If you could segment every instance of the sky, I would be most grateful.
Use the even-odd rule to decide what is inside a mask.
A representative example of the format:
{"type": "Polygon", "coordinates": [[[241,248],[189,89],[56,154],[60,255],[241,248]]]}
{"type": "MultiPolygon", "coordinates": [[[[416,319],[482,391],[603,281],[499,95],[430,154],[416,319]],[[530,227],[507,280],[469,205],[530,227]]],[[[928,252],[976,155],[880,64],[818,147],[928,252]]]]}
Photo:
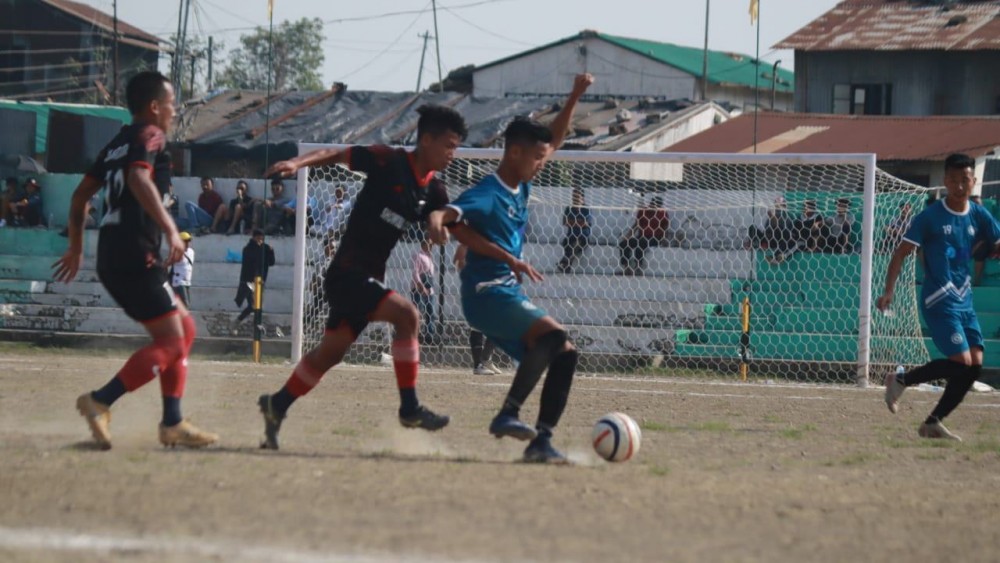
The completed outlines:
{"type": "MultiPolygon", "coordinates": [[[[466,64],[483,64],[591,29],[610,34],[699,47],[704,43],[705,0],[437,0],[437,19],[442,73],[466,64]]],[[[326,87],[339,80],[354,90],[410,91],[416,87],[423,41],[418,35],[427,31],[434,35],[434,20],[431,0],[367,0],[359,3],[340,0],[274,0],[274,22],[319,16],[325,23],[324,62],[320,73],[326,87]]],[[[227,51],[239,45],[239,36],[257,25],[267,26],[267,0],[192,0],[188,33],[224,41],[227,51]]],[[[774,51],[770,47],[836,5],[838,0],[760,0],[760,58],[772,63],[780,58],[782,68],[794,69],[791,51],[774,51]]],[[[751,25],[748,12],[749,0],[710,0],[709,49],[754,55],[757,29],[751,25]]],[[[165,38],[176,32],[180,0],[118,0],[119,18],[150,33],[165,38]]],[[[438,78],[433,38],[426,51],[422,89],[438,78]]],[[[111,14],[113,0],[78,0],[111,14]]],[[[161,59],[160,70],[168,69],[168,59],[161,59]]]]}

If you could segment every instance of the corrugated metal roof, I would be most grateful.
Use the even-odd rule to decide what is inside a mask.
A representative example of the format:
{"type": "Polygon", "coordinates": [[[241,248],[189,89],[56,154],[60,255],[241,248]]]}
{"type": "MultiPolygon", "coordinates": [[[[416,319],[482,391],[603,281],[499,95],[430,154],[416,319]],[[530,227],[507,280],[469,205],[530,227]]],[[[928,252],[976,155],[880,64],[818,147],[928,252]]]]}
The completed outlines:
{"type": "MultiPolygon", "coordinates": [[[[91,6],[69,0],[41,0],[46,4],[109,32],[114,33],[114,21],[113,17],[91,6]]],[[[118,32],[127,38],[131,37],[133,41],[125,41],[130,44],[152,50],[159,50],[158,44],[163,40],[118,18],[118,32]]]]}
{"type": "MultiPolygon", "coordinates": [[[[758,119],[758,153],[875,153],[879,160],[924,161],[942,161],[947,155],[958,152],[977,157],[996,152],[1000,147],[1000,116],[944,116],[922,117],[859,116],[787,113],[760,113],[758,119]]],[[[753,145],[754,115],[744,114],[667,148],[664,152],[751,152],[753,145]]]]}
{"type": "MultiPolygon", "coordinates": [[[[600,39],[663,64],[677,68],[696,77],[702,77],[703,49],[647,40],[616,36],[589,30],[585,30],[573,36],[565,38],[476,67],[473,72],[513,60],[569,42],[592,38],[600,39]]],[[[755,80],[755,60],[752,56],[738,53],[709,50],[709,82],[715,84],[733,84],[752,88],[759,82],[755,80]]],[[[776,87],[779,92],[791,92],[794,87],[794,72],[779,68],[776,87]]],[[[760,88],[769,90],[771,86],[770,63],[760,65],[762,75],[759,81],[760,88]]]]}
{"type": "Polygon", "coordinates": [[[959,51],[1000,49],[1000,0],[975,0],[955,1],[944,4],[903,0],[849,0],[841,3],[779,43],[774,48],[811,51],[850,50],[947,50],[959,51]]]}

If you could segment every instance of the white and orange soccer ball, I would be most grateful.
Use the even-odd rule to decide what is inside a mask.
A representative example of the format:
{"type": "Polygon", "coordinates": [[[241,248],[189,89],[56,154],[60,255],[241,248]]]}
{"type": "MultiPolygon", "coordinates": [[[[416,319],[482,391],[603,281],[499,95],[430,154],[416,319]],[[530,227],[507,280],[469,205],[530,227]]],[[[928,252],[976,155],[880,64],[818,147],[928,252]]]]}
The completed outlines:
{"type": "Polygon", "coordinates": [[[592,436],[592,442],[596,453],[606,460],[613,462],[622,462],[631,459],[640,450],[641,440],[641,431],[637,423],[626,414],[618,412],[612,412],[601,417],[594,426],[592,436]]]}

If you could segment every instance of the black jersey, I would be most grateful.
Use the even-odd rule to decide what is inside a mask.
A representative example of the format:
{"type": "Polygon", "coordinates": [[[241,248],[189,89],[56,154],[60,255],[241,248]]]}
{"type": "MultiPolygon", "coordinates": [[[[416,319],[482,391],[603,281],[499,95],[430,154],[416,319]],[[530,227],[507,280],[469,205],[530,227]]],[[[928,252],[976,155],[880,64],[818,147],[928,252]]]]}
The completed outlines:
{"type": "Polygon", "coordinates": [[[170,158],[165,149],[165,135],[157,126],[145,124],[132,124],[123,127],[115,137],[100,153],[87,175],[104,183],[106,189],[103,216],[100,222],[97,262],[97,270],[137,270],[149,267],[160,262],[159,252],[162,236],[161,229],[142,207],[127,185],[128,171],[135,166],[144,167],[150,170],[162,200],[170,185],[170,158]]]}
{"type": "Polygon", "coordinates": [[[344,236],[330,267],[330,271],[359,270],[379,280],[383,280],[387,260],[399,239],[411,223],[426,220],[431,212],[443,208],[449,201],[444,184],[432,172],[421,178],[417,177],[413,168],[412,155],[404,150],[375,145],[370,147],[356,146],[349,148],[349,166],[351,170],[365,173],[367,177],[350,214],[344,236]]]}

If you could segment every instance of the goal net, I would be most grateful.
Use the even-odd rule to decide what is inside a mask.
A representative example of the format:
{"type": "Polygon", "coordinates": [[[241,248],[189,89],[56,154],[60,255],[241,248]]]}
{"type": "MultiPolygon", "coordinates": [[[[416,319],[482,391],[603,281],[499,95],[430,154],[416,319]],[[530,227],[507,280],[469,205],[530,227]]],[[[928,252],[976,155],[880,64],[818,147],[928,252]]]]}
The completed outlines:
{"type": "MultiPolygon", "coordinates": [[[[874,310],[891,253],[910,219],[925,206],[925,191],[875,169],[873,155],[644,154],[559,151],[534,181],[523,257],[547,278],[524,286],[528,297],[566,327],[581,355],[581,372],[658,373],[688,377],[719,376],[760,380],[878,384],[887,369],[924,363],[928,356],[917,313],[914,258],[909,258],[898,284],[893,309],[886,315],[874,310]]],[[[299,208],[310,207],[310,218],[299,217],[293,331],[293,357],[315,346],[322,336],[328,309],[322,294],[322,275],[336,247],[365,176],[338,166],[299,171],[299,208]]],[[[472,368],[469,333],[460,305],[460,281],[452,260],[456,244],[431,249],[435,271],[422,306],[422,361],[430,365],[472,368]]],[[[452,199],[495,169],[503,152],[493,149],[462,149],[443,176],[452,199]]],[[[388,263],[385,283],[404,296],[414,298],[413,266],[423,232],[416,224],[408,228],[388,263]]],[[[355,362],[378,362],[389,351],[391,328],[375,323],[361,334],[348,359],[355,362]]],[[[493,363],[512,371],[511,360],[498,350],[493,363]]],[[[303,144],[300,153],[322,147],[303,144]]]]}

